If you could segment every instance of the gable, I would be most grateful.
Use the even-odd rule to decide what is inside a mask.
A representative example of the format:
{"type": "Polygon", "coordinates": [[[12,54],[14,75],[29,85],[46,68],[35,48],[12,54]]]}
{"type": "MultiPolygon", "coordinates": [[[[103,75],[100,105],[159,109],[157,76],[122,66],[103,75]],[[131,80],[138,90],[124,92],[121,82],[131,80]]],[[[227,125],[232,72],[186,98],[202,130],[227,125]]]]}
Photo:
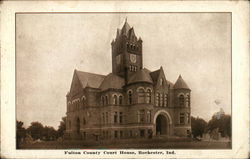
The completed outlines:
{"type": "Polygon", "coordinates": [[[70,94],[74,96],[75,95],[81,91],[83,87],[82,86],[80,81],[76,73],[76,71],[74,71],[73,79],[72,80],[70,90],[70,94]]]}

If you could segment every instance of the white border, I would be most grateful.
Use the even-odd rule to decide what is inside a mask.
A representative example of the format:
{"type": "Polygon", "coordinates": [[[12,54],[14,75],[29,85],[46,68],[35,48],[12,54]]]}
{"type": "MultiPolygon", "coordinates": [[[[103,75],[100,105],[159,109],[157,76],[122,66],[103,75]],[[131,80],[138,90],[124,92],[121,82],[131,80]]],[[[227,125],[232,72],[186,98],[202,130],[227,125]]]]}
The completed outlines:
{"type": "Polygon", "coordinates": [[[202,2],[198,1],[171,1],[167,2],[163,1],[80,1],[62,1],[6,1],[2,2],[1,11],[1,156],[4,158],[87,158],[144,158],[230,158],[247,158],[249,149],[249,42],[249,3],[246,1],[212,1],[210,2],[206,1],[202,2]],[[64,150],[16,150],[15,147],[15,64],[15,12],[94,12],[99,12],[232,12],[232,35],[233,39],[232,44],[232,73],[233,77],[232,80],[233,88],[232,86],[233,96],[232,101],[233,106],[232,110],[233,118],[233,135],[232,140],[233,146],[233,150],[175,150],[176,155],[168,155],[164,156],[154,155],[142,155],[138,156],[130,155],[126,156],[108,155],[64,155],[64,150]]]}

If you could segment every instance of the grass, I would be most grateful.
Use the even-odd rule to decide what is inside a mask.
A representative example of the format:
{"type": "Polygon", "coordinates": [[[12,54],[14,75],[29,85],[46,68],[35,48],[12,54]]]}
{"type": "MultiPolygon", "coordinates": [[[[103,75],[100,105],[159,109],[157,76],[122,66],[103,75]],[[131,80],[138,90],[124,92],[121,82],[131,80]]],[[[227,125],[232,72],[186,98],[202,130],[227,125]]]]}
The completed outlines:
{"type": "Polygon", "coordinates": [[[97,142],[75,141],[45,141],[37,143],[29,144],[28,143],[20,145],[20,149],[229,149],[231,148],[231,144],[227,142],[205,141],[193,141],[189,139],[180,140],[176,139],[136,139],[132,140],[128,140],[104,141],[97,142]]]}

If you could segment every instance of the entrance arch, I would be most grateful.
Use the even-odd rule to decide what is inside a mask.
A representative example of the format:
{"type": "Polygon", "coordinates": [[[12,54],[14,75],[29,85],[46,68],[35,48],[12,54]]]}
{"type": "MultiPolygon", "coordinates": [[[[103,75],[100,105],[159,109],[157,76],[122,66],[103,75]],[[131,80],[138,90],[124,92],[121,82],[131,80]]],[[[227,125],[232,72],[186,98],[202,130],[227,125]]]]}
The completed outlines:
{"type": "Polygon", "coordinates": [[[165,116],[161,114],[157,116],[156,121],[156,134],[159,135],[166,135],[167,133],[167,120],[165,116]]]}
{"type": "Polygon", "coordinates": [[[154,126],[155,126],[154,130],[154,134],[157,135],[171,135],[172,129],[172,119],[169,113],[165,110],[160,110],[156,112],[154,116],[154,126]]]}

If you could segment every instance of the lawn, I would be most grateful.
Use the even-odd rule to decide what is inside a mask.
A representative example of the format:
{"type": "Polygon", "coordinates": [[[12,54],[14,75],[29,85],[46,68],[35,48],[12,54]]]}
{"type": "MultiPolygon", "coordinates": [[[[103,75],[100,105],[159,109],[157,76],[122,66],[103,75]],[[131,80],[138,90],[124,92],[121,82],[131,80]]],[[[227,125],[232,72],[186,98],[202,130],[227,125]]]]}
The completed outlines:
{"type": "Polygon", "coordinates": [[[232,145],[228,142],[210,141],[204,141],[182,140],[172,140],[150,139],[138,139],[136,140],[127,140],[105,141],[107,142],[101,141],[92,142],[80,141],[44,141],[31,144],[25,143],[27,144],[22,144],[20,145],[20,149],[230,149],[232,145]]]}

